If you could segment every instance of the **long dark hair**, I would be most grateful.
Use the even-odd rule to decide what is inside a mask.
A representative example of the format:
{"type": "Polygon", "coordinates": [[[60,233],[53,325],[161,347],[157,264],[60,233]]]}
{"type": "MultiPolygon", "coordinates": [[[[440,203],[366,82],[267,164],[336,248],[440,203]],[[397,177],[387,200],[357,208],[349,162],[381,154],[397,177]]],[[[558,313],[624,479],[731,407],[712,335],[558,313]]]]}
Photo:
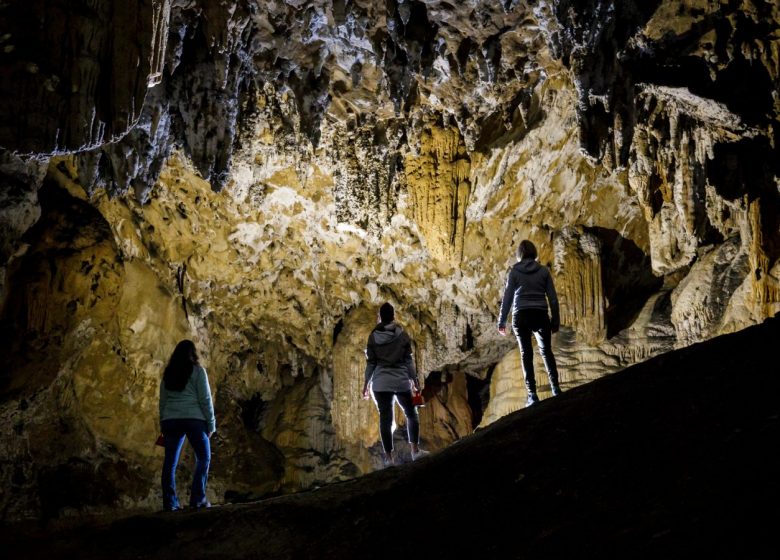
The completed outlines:
{"type": "Polygon", "coordinates": [[[529,240],[523,240],[519,245],[517,251],[517,257],[519,261],[526,258],[532,259],[536,259],[538,255],[537,250],[534,244],[529,240]]]}
{"type": "Polygon", "coordinates": [[[182,340],[176,346],[164,371],[164,383],[166,389],[174,391],[182,391],[185,387],[193,371],[193,367],[200,364],[195,345],[191,340],[182,340]]]}

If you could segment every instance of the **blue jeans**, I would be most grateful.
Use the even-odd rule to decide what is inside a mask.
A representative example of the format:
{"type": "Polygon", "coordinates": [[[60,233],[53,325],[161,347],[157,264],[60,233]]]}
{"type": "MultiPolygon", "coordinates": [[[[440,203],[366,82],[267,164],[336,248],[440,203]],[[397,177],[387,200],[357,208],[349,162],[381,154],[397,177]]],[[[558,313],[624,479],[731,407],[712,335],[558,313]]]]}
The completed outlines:
{"type": "Polygon", "coordinates": [[[415,444],[419,444],[419,419],[417,410],[412,401],[412,395],[411,391],[398,392],[388,392],[378,391],[373,393],[375,402],[379,412],[380,435],[385,453],[391,453],[393,449],[392,425],[394,420],[394,400],[397,400],[401,406],[407,421],[407,431],[408,441],[415,444]]]}
{"type": "Polygon", "coordinates": [[[175,474],[185,436],[192,446],[196,456],[196,464],[190,494],[190,506],[197,507],[206,505],[207,501],[205,493],[211,454],[206,421],[197,419],[168,419],[161,422],[164,437],[165,453],[161,480],[163,499],[163,509],[172,510],[180,507],[176,492],[175,474]]]}

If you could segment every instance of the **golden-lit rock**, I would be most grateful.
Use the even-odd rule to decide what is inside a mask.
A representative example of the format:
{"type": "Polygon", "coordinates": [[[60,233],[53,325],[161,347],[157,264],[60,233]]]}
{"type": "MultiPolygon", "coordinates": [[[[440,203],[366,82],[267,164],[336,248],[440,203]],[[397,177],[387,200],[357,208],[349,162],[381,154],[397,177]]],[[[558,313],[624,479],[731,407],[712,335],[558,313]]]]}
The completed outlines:
{"type": "Polygon", "coordinates": [[[454,126],[443,128],[434,125],[424,128],[419,140],[418,155],[409,155],[405,161],[406,179],[414,221],[418,226],[429,253],[435,259],[459,263],[462,257],[466,218],[465,214],[470,193],[470,163],[465,146],[458,130],[454,126]]]}

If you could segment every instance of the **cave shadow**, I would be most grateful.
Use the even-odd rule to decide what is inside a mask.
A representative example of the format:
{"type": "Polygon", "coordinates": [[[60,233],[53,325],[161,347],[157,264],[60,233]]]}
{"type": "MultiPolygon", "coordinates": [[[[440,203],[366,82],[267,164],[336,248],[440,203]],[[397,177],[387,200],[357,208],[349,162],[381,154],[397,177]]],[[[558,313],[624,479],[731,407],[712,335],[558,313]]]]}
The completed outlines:
{"type": "MultiPolygon", "coordinates": [[[[763,232],[776,232],[765,235],[763,240],[764,248],[771,263],[780,256],[780,207],[780,196],[775,179],[780,173],[780,129],[776,129],[773,141],[763,135],[753,138],[744,138],[736,142],[714,144],[713,156],[706,164],[706,175],[709,182],[715,189],[718,195],[729,201],[735,201],[744,197],[748,203],[760,199],[760,215],[763,232]]],[[[728,208],[724,208],[723,212],[729,212],[728,208]]],[[[729,215],[724,215],[723,219],[728,219],[729,215]]]]}
{"type": "Polygon", "coordinates": [[[650,256],[642,251],[633,241],[624,237],[613,229],[594,227],[585,230],[597,237],[601,244],[602,289],[607,303],[605,314],[607,338],[611,338],[632,324],[651,295],[657,292],[663,286],[663,278],[655,276],[652,271],[650,256]]]}

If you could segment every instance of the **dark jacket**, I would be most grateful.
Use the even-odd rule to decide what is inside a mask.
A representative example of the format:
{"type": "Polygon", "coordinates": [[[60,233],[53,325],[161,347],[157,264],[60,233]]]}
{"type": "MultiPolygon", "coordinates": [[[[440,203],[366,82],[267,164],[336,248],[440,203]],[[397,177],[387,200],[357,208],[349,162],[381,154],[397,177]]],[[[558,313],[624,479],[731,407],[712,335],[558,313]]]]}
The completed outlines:
{"type": "Polygon", "coordinates": [[[385,391],[402,392],[411,390],[410,381],[417,381],[417,373],[413,362],[410,338],[398,324],[392,322],[387,324],[378,324],[369,336],[365,352],[367,360],[365,372],[365,380],[366,384],[370,383],[373,391],[385,391]]]}
{"type": "Polygon", "coordinates": [[[560,316],[558,299],[549,270],[533,259],[524,259],[514,265],[509,272],[504,292],[498,324],[499,328],[505,326],[511,304],[513,316],[523,309],[542,309],[547,311],[549,305],[551,316],[551,324],[556,328],[560,323],[560,316]]]}

